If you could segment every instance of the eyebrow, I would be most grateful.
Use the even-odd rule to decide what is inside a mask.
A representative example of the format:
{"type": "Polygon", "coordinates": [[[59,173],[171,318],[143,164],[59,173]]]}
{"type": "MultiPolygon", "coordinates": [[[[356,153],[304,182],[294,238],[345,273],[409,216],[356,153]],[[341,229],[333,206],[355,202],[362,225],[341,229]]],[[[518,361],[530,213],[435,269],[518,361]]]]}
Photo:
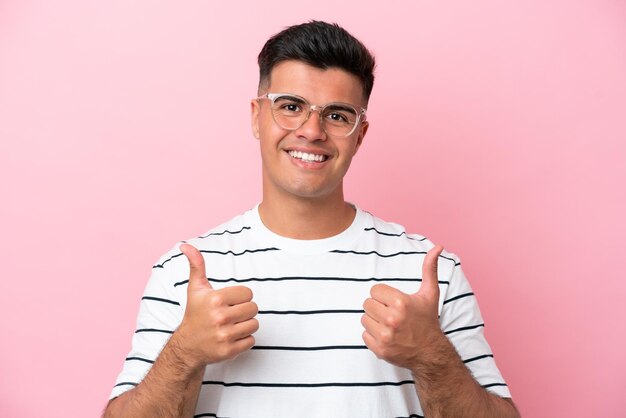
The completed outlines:
{"type": "Polygon", "coordinates": [[[299,103],[306,103],[306,100],[297,96],[288,94],[282,94],[284,95],[280,95],[275,99],[278,100],[282,99],[286,99],[299,103]]]}
{"type": "Polygon", "coordinates": [[[355,108],[350,105],[341,103],[328,103],[326,106],[327,109],[336,110],[342,110],[347,111],[352,113],[356,113],[356,112],[355,108]]]}

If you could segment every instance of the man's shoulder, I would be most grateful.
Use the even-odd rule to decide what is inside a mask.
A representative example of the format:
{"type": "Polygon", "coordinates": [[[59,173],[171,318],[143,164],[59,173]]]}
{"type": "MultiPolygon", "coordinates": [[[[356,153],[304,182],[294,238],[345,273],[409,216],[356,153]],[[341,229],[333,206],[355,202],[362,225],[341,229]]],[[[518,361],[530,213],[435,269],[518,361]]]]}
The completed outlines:
{"type": "Polygon", "coordinates": [[[235,216],[229,220],[218,225],[210,229],[197,237],[191,238],[185,241],[186,242],[192,245],[197,244],[204,244],[212,240],[218,239],[221,237],[226,237],[241,234],[251,229],[252,226],[250,220],[249,213],[255,209],[250,209],[235,216]]]}
{"type": "MultiPolygon", "coordinates": [[[[381,243],[393,246],[401,251],[426,253],[436,245],[430,239],[423,235],[407,231],[406,227],[399,223],[387,221],[378,217],[370,212],[360,209],[366,216],[364,230],[371,237],[381,243]]],[[[461,260],[454,254],[444,250],[442,253],[441,258],[450,260],[455,265],[459,265],[461,260]]]]}
{"type": "Polygon", "coordinates": [[[420,242],[427,246],[431,247],[434,246],[425,236],[415,233],[408,232],[404,225],[394,222],[387,221],[378,217],[372,213],[365,210],[361,209],[366,218],[364,230],[373,234],[378,237],[394,237],[413,242],[420,242]]]}
{"type": "Polygon", "coordinates": [[[218,249],[225,246],[232,245],[233,240],[246,240],[246,232],[251,229],[249,213],[255,208],[248,210],[233,217],[229,220],[218,225],[195,237],[190,238],[176,242],[174,246],[168,251],[160,257],[154,267],[163,267],[167,264],[182,256],[179,246],[183,243],[190,244],[202,252],[212,249],[218,249]]]}

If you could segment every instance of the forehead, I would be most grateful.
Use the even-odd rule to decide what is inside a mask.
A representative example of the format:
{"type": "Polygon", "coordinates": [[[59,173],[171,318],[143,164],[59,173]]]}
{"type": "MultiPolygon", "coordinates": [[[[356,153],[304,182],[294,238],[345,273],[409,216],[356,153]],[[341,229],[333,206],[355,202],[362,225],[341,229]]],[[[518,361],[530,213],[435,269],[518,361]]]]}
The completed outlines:
{"type": "Polygon", "coordinates": [[[323,69],[317,68],[300,61],[292,61],[279,62],[271,71],[268,88],[268,92],[285,93],[290,93],[298,95],[316,104],[324,104],[330,102],[343,102],[361,106],[364,106],[363,89],[362,84],[358,77],[344,70],[334,67],[323,69]]]}

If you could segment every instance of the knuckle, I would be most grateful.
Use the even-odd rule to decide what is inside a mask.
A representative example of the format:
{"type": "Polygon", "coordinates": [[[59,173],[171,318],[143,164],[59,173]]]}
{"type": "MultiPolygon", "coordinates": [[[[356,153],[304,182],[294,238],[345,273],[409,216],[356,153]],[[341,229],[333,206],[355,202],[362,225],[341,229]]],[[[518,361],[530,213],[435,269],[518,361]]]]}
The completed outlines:
{"type": "Polygon", "coordinates": [[[393,306],[401,313],[405,312],[407,308],[407,301],[405,297],[396,297],[393,302],[393,306]]]}
{"type": "Polygon", "coordinates": [[[222,311],[217,311],[219,312],[215,312],[213,316],[214,322],[218,325],[222,326],[227,324],[228,322],[228,318],[226,314],[222,311]]]}
{"type": "Polygon", "coordinates": [[[223,343],[221,344],[228,342],[230,338],[230,334],[228,331],[221,329],[215,333],[215,337],[218,342],[219,343],[223,343]]]}
{"type": "Polygon", "coordinates": [[[384,344],[389,344],[393,341],[394,335],[392,331],[388,330],[383,330],[380,335],[380,342],[384,344]]]}
{"type": "Polygon", "coordinates": [[[385,321],[387,325],[393,329],[396,329],[400,326],[401,322],[400,318],[395,315],[388,315],[385,321]]]}
{"type": "Polygon", "coordinates": [[[210,293],[209,300],[209,304],[214,307],[224,305],[224,297],[221,292],[217,291],[215,291],[210,293]]]}

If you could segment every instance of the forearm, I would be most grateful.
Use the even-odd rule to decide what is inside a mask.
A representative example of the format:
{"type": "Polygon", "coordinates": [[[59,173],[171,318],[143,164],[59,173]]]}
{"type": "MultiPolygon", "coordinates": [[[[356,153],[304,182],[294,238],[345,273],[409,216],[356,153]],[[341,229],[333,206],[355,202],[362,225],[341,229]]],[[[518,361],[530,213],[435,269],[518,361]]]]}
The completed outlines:
{"type": "Polygon", "coordinates": [[[179,343],[180,335],[176,331],[165,346],[147,375],[139,385],[111,401],[104,412],[103,418],[123,417],[128,418],[153,417],[192,417],[195,410],[204,372],[205,367],[191,362],[179,343]]]}
{"type": "Polygon", "coordinates": [[[412,367],[413,376],[415,380],[416,388],[425,416],[438,418],[443,417],[449,418],[469,416],[479,418],[519,418],[519,413],[510,399],[505,399],[492,394],[487,391],[478,384],[458,355],[453,346],[442,333],[432,339],[426,354],[416,366],[412,367]]]}

